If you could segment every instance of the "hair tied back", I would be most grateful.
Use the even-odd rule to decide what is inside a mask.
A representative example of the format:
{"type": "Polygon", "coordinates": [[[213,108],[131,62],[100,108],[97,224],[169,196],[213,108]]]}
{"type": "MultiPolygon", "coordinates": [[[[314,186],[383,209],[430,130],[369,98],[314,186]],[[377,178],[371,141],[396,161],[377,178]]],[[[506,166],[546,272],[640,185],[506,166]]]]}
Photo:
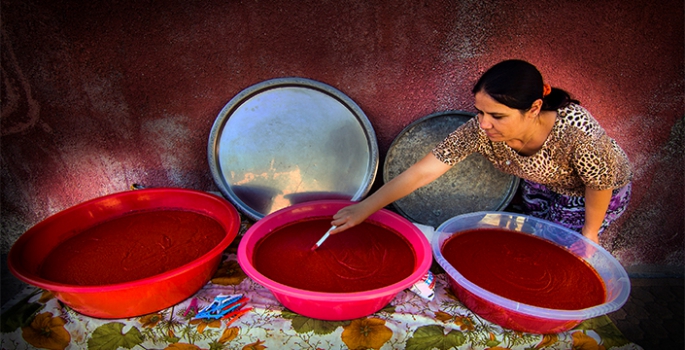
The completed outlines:
{"type": "Polygon", "coordinates": [[[550,85],[548,84],[543,84],[543,92],[542,94],[543,98],[550,94],[552,89],[550,85]]]}

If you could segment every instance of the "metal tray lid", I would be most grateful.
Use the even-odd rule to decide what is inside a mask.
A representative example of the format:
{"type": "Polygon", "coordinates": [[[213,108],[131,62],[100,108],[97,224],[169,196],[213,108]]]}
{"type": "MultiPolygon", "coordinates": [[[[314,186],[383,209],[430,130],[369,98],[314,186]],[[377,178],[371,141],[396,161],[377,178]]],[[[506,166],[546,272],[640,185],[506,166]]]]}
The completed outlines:
{"type": "Polygon", "coordinates": [[[273,212],[291,205],[312,200],[333,199],[359,200],[367,194],[373,184],[378,166],[378,148],[375,133],[367,117],[356,103],[340,91],[326,84],[308,79],[293,77],[267,80],[247,88],[230,100],[220,112],[211,129],[208,144],[208,160],[213,179],[223,195],[231,201],[240,211],[255,221],[273,212]]]}
{"type": "MultiPolygon", "coordinates": [[[[446,220],[461,214],[479,211],[496,211],[504,209],[511,201],[520,182],[518,177],[501,172],[480,154],[475,153],[456,165],[441,177],[407,196],[394,202],[393,205],[401,215],[417,223],[437,227],[446,220]]],[[[393,140],[386,157],[383,170],[383,179],[386,183],[422,158],[455,129],[476,115],[475,114],[461,111],[446,111],[432,114],[418,120],[409,125],[393,140]]]]}

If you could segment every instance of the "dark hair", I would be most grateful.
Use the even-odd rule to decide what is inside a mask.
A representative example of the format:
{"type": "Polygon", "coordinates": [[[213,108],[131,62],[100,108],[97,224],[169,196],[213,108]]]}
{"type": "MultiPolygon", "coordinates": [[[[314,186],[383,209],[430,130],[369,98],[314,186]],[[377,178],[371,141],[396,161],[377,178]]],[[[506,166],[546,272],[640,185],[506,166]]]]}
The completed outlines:
{"type": "Polygon", "coordinates": [[[471,92],[475,94],[482,91],[486,93],[498,102],[505,105],[510,108],[518,109],[524,111],[529,109],[535,100],[540,99],[543,101],[542,110],[556,110],[571,103],[579,104],[579,101],[572,99],[567,91],[557,88],[552,88],[550,93],[543,97],[543,79],[541,74],[535,66],[523,60],[506,60],[495,65],[485,72],[474,86],[471,92]]]}

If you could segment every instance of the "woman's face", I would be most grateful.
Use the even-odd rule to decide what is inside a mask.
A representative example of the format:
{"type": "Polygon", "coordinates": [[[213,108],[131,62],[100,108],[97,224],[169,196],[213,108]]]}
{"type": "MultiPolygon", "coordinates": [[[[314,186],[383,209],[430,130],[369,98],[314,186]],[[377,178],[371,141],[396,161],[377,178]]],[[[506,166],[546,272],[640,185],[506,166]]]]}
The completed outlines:
{"type": "Polygon", "coordinates": [[[484,130],[490,140],[494,142],[504,142],[516,139],[521,139],[527,130],[528,124],[525,117],[528,112],[524,115],[520,110],[511,108],[494,100],[491,96],[482,91],[475,94],[475,107],[478,111],[478,119],[481,130],[484,130]]]}

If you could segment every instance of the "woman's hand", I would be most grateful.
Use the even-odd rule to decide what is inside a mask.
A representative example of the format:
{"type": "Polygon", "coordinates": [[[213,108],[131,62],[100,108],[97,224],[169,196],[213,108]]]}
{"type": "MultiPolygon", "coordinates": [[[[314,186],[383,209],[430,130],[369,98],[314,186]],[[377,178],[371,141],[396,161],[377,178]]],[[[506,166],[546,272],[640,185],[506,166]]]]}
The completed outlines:
{"type": "Polygon", "coordinates": [[[365,205],[362,201],[362,203],[357,203],[343,208],[336,213],[333,217],[332,225],[336,226],[335,230],[331,231],[331,235],[332,234],[346,230],[359,224],[371,215],[373,211],[369,212],[365,207],[365,205]]]}
{"type": "Polygon", "coordinates": [[[594,243],[599,244],[599,239],[598,230],[594,230],[589,228],[586,226],[584,226],[581,231],[582,235],[589,239],[593,241],[594,243]]]}

